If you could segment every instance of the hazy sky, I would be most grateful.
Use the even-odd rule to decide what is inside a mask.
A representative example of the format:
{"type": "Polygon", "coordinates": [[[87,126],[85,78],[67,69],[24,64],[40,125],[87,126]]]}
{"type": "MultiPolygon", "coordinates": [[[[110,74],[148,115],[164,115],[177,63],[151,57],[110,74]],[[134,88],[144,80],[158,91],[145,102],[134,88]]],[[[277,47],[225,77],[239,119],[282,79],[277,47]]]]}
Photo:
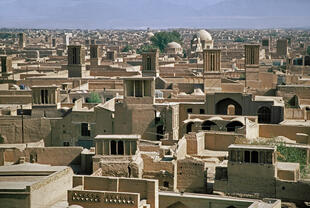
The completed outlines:
{"type": "Polygon", "coordinates": [[[0,0],[0,27],[21,28],[71,28],[94,29],[98,28],[103,29],[120,28],[124,29],[131,28],[174,28],[178,27],[201,28],[260,28],[283,27],[310,27],[310,0],[0,0]]]}

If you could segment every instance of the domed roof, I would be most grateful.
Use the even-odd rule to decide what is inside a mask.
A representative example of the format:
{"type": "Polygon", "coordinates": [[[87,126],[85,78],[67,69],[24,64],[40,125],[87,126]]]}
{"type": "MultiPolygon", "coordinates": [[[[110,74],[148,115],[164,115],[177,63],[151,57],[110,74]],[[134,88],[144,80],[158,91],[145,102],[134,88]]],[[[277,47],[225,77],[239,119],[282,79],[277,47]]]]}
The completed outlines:
{"type": "Polygon", "coordinates": [[[149,32],[146,34],[148,38],[150,38],[154,36],[155,35],[151,32],[149,32]]]}
{"type": "Polygon", "coordinates": [[[212,40],[212,37],[210,33],[205,30],[200,30],[197,34],[199,38],[200,36],[200,40],[203,40],[208,41],[212,40]]]}
{"type": "Polygon", "coordinates": [[[171,43],[168,43],[167,47],[170,48],[181,48],[181,45],[179,43],[173,42],[169,42],[171,43]]]}
{"type": "Polygon", "coordinates": [[[84,208],[82,206],[78,205],[71,205],[67,208],[84,208]]]}

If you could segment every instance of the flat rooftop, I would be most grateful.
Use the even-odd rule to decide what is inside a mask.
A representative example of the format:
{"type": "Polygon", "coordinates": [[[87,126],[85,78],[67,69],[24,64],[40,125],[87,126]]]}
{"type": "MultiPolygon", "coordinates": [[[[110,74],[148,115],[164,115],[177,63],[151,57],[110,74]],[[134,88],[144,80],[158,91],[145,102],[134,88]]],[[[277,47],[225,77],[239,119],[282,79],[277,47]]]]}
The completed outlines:
{"type": "Polygon", "coordinates": [[[25,190],[27,186],[31,185],[39,181],[43,180],[47,178],[52,174],[56,172],[61,171],[67,168],[66,166],[54,166],[38,164],[29,163],[25,163],[23,164],[3,166],[0,167],[0,190],[5,191],[21,190],[25,190]]]}

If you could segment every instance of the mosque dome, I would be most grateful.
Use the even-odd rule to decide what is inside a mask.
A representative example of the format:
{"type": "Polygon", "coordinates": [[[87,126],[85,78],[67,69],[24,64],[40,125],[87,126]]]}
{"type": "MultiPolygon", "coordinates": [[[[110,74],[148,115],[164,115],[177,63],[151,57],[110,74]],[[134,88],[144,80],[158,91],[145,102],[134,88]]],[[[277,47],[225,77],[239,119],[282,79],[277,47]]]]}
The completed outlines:
{"type": "Polygon", "coordinates": [[[167,47],[170,48],[181,48],[181,45],[179,43],[173,42],[169,42],[171,43],[168,43],[167,47]]]}
{"type": "Polygon", "coordinates": [[[154,36],[155,35],[151,32],[149,32],[146,34],[148,39],[149,38],[150,38],[154,36]]]}
{"type": "Polygon", "coordinates": [[[197,34],[198,38],[199,36],[201,41],[202,40],[208,41],[212,40],[212,37],[210,33],[205,30],[200,30],[197,34]]]}

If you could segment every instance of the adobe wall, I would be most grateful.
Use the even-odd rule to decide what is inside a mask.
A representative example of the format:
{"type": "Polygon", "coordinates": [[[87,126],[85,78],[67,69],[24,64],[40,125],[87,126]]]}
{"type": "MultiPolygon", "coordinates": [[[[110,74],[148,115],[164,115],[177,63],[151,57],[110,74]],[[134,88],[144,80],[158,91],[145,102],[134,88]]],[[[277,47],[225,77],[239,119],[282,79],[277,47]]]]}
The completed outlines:
{"type": "Polygon", "coordinates": [[[26,208],[32,208],[30,204],[30,197],[29,193],[18,193],[18,195],[14,194],[15,193],[9,194],[9,191],[8,193],[0,194],[0,197],[1,207],[10,208],[17,208],[21,207],[26,208]]]}
{"type": "Polygon", "coordinates": [[[14,163],[18,162],[20,157],[25,157],[25,161],[27,162],[31,162],[30,159],[30,155],[36,155],[37,160],[36,162],[40,164],[49,164],[55,166],[81,165],[81,157],[80,155],[83,149],[82,147],[37,147],[35,148],[27,148],[24,150],[20,150],[16,148],[13,148],[3,149],[4,155],[4,162],[10,163],[14,163]]]}
{"type": "Polygon", "coordinates": [[[242,135],[236,134],[221,133],[215,132],[205,132],[205,149],[219,151],[228,151],[228,146],[235,143],[235,140],[242,135]]]}
{"type": "Polygon", "coordinates": [[[274,198],[278,198],[284,201],[289,201],[294,202],[300,205],[303,205],[302,201],[303,202],[309,202],[310,200],[310,194],[309,196],[310,190],[310,182],[306,181],[291,182],[287,181],[277,180],[276,183],[276,197],[274,198]]]}
{"type": "Polygon", "coordinates": [[[284,116],[285,120],[290,120],[288,119],[296,120],[300,120],[298,119],[304,120],[305,118],[305,111],[304,109],[292,108],[285,108],[284,111],[284,116]]]}
{"type": "Polygon", "coordinates": [[[148,204],[150,204],[150,208],[159,208],[158,203],[159,203],[158,198],[158,180],[140,179],[139,179],[119,178],[119,187],[118,191],[120,192],[139,193],[141,199],[146,199],[148,204]]]}
{"type": "Polygon", "coordinates": [[[280,125],[272,124],[260,124],[259,127],[259,135],[260,137],[271,138],[278,136],[284,136],[290,139],[295,140],[297,139],[296,133],[302,133],[310,135],[310,129],[309,127],[301,126],[280,125]]]}
{"type": "Polygon", "coordinates": [[[239,93],[243,93],[244,89],[244,86],[242,84],[238,83],[223,83],[221,84],[222,92],[228,92],[239,93]]]}
{"type": "Polygon", "coordinates": [[[271,197],[271,198],[275,197],[276,192],[275,188],[276,184],[275,167],[274,165],[265,164],[245,163],[238,164],[237,162],[232,162],[228,161],[228,185],[227,190],[229,194],[235,195],[250,194],[256,197],[262,198],[265,197],[271,197]]]}
{"type": "MultiPolygon", "coordinates": [[[[50,145],[51,129],[51,124],[50,120],[43,118],[30,118],[26,116],[24,118],[24,142],[26,143],[37,142],[41,140],[42,139],[44,140],[46,145],[50,145]]],[[[22,125],[21,116],[1,116],[0,119],[0,133],[4,139],[4,143],[8,143],[13,144],[22,143],[22,125]]]]}
{"type": "Polygon", "coordinates": [[[207,187],[207,171],[205,168],[205,166],[203,161],[195,160],[196,159],[185,158],[187,159],[179,160],[177,162],[177,189],[182,192],[206,193],[207,187]]]}
{"type": "Polygon", "coordinates": [[[223,208],[233,206],[236,208],[246,208],[250,206],[254,201],[249,199],[245,200],[246,199],[239,199],[224,197],[208,195],[188,194],[184,194],[164,193],[160,193],[159,196],[159,203],[160,203],[159,207],[162,208],[178,207],[191,208],[223,208]]]}
{"type": "Polygon", "coordinates": [[[148,204],[149,203],[151,208],[158,208],[158,184],[157,180],[142,179],[126,178],[103,177],[85,176],[84,177],[84,190],[96,190],[105,191],[122,192],[135,193],[139,193],[141,199],[146,199],[148,204]]]}
{"type": "Polygon", "coordinates": [[[37,156],[37,163],[44,164],[49,164],[53,166],[59,166],[76,165],[80,165],[81,163],[81,153],[84,149],[81,147],[45,147],[43,148],[27,148],[25,151],[26,158],[30,158],[30,154],[36,154],[37,156]]]}
{"type": "Polygon", "coordinates": [[[100,177],[88,176],[84,176],[83,178],[84,190],[91,190],[108,191],[112,191],[117,192],[118,190],[118,182],[117,178],[111,177],[100,177]]]}
{"type": "Polygon", "coordinates": [[[40,208],[45,207],[65,198],[66,198],[67,194],[67,190],[71,188],[72,186],[72,182],[73,172],[71,168],[67,168],[63,170],[55,173],[54,173],[47,178],[43,180],[31,185],[30,187],[31,197],[31,208],[40,208]]]}

